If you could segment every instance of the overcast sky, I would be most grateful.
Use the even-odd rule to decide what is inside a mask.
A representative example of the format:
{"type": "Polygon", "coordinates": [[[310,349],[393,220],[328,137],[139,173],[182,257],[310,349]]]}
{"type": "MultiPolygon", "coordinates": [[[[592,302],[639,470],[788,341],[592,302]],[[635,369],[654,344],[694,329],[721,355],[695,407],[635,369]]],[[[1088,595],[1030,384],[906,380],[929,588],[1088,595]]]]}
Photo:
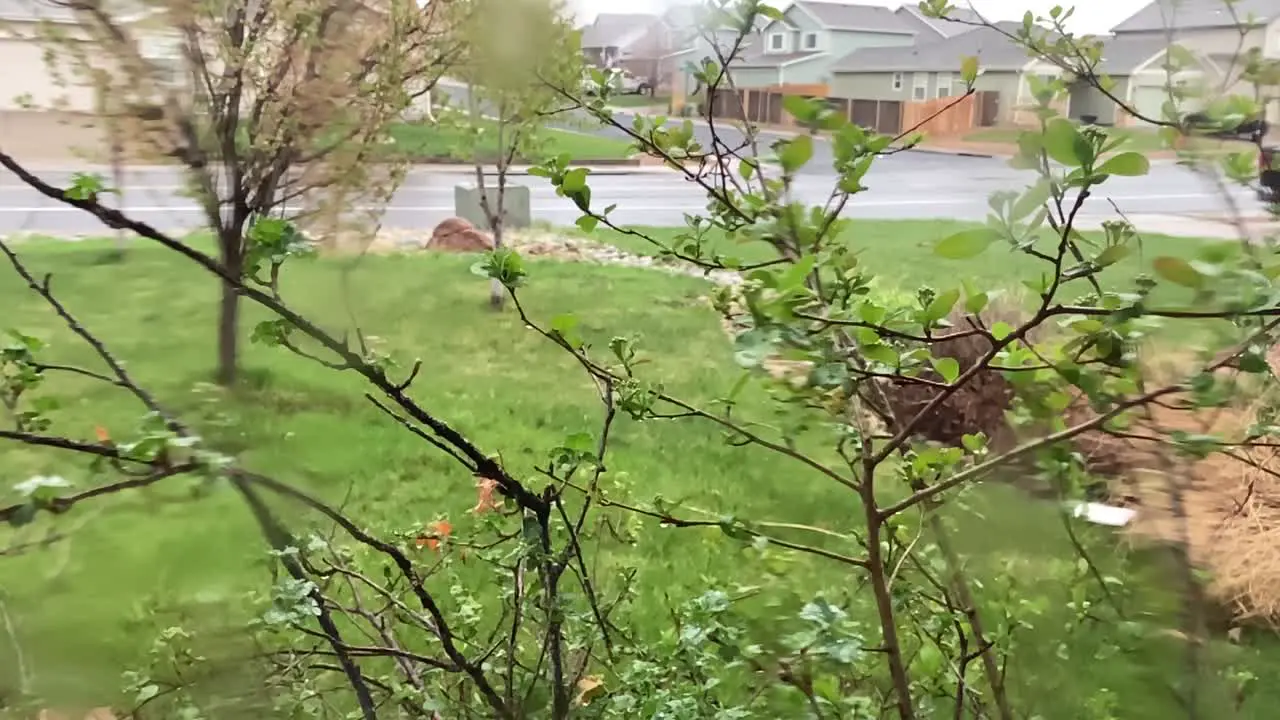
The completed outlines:
{"type": "MultiPolygon", "coordinates": [[[[1073,32],[1092,33],[1104,32],[1135,12],[1151,0],[972,0],[973,6],[989,20],[1003,20],[1020,19],[1027,9],[1042,15],[1055,5],[1076,8],[1070,28],[1073,32]]],[[[674,0],[567,0],[577,12],[579,22],[589,22],[598,12],[659,12],[674,0]]],[[[903,4],[903,0],[850,0],[848,4],[879,5],[896,8],[903,4]]],[[[788,0],[775,0],[774,5],[782,9],[790,4],[788,0]]],[[[953,0],[954,4],[963,7],[970,0],[953,0]]],[[[906,0],[915,5],[919,0],[906,0]]]]}

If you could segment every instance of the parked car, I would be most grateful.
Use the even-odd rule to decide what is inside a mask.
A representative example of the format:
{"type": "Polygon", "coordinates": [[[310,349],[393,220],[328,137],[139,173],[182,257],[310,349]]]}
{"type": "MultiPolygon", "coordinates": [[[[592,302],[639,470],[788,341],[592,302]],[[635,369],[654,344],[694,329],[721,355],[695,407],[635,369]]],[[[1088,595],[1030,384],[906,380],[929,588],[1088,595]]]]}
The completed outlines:
{"type": "Polygon", "coordinates": [[[1273,146],[1264,146],[1260,140],[1258,156],[1259,184],[1257,193],[1260,201],[1272,204],[1280,203],[1280,167],[1278,167],[1277,148],[1273,146]]]}
{"type": "Polygon", "coordinates": [[[651,94],[653,90],[652,84],[648,80],[644,79],[638,78],[628,71],[624,70],[619,70],[615,72],[617,90],[623,94],[651,94]]]}
{"type": "Polygon", "coordinates": [[[1237,125],[1223,126],[1216,122],[1206,113],[1197,112],[1189,114],[1183,119],[1188,129],[1210,129],[1207,136],[1225,139],[1245,139],[1256,142],[1265,137],[1269,130],[1269,126],[1265,119],[1259,118],[1253,118],[1245,120],[1237,125]]]}
{"type": "MultiPolygon", "coordinates": [[[[652,94],[653,88],[651,82],[646,79],[638,78],[628,71],[619,69],[605,69],[606,81],[615,93],[631,95],[636,94],[652,94]]],[[[587,94],[595,94],[599,86],[588,71],[584,74],[583,85],[583,91],[587,94]]]]}

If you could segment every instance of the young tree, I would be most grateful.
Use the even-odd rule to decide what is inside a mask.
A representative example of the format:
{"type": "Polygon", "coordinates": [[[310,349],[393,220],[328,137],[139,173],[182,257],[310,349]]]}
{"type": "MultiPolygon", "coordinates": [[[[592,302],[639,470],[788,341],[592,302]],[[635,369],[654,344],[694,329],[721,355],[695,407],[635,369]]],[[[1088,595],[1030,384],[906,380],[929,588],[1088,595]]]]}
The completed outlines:
{"type": "MultiPolygon", "coordinates": [[[[564,90],[578,91],[582,82],[582,62],[577,31],[572,27],[562,0],[467,0],[456,30],[468,50],[451,75],[467,85],[466,112],[451,119],[465,126],[469,142],[463,150],[466,159],[473,161],[480,206],[496,248],[503,247],[508,207],[507,194],[512,165],[539,159],[546,149],[544,131],[550,118],[566,106],[564,90]],[[493,167],[491,183],[486,168],[493,167]]],[[[492,283],[490,299],[494,309],[501,309],[507,293],[498,283],[492,283]]]]}
{"type": "MultiPolygon", "coordinates": [[[[339,243],[344,234],[364,232],[377,221],[379,207],[391,198],[405,167],[386,154],[389,129],[459,56],[460,40],[451,33],[452,4],[443,1],[422,6],[412,0],[150,0],[124,8],[104,0],[58,0],[77,14],[80,36],[49,32],[51,59],[68,66],[79,81],[93,83],[99,96],[109,98],[113,124],[122,134],[134,160],[175,159],[218,244],[220,263],[233,278],[251,271],[255,243],[282,241],[250,237],[247,231],[254,220],[275,215],[292,217],[324,242],[339,243]]],[[[234,383],[238,364],[240,296],[233,283],[223,282],[218,317],[217,382],[234,383]]]]}
{"type": "MultiPolygon", "coordinates": [[[[272,315],[260,337],[294,351],[293,337],[313,343],[305,357],[364,379],[370,400],[395,424],[440,451],[477,480],[477,537],[458,540],[446,521],[407,537],[397,517],[381,535],[327,503],[216,451],[167,411],[2,240],[0,249],[31,292],[94,351],[107,371],[52,364],[37,337],[19,332],[0,351],[0,398],[11,418],[0,439],[92,458],[103,484],[77,492],[44,475],[21,483],[19,500],[0,508],[0,519],[15,526],[191,472],[224,482],[244,499],[281,573],[251,631],[282,713],[328,717],[609,718],[663,717],[916,719],[1054,717],[1101,720],[1124,716],[1111,688],[1055,689],[1022,658],[1078,663],[1061,675],[1143,647],[1164,656],[1172,649],[1142,612],[1129,614],[1128,580],[1099,570],[1065,507],[1060,514],[1070,546],[1032,583],[1020,576],[1043,559],[1001,562],[977,582],[978,556],[951,545],[948,507],[967,503],[977,483],[1004,475],[1022,478],[1074,505],[1092,472],[1084,442],[1117,437],[1146,447],[1141,472],[1157,466],[1176,515],[1191,467],[1212,456],[1249,468],[1251,448],[1266,452],[1280,433],[1274,393],[1280,271],[1250,240],[1198,247],[1193,257],[1141,257],[1141,233],[1121,216],[1087,237],[1080,211],[1111,178],[1146,175],[1150,162],[1118,136],[1060,118],[1049,91],[1036,93],[1038,123],[1021,136],[1017,164],[1039,175],[1033,187],[993,195],[988,220],[937,240],[932,253],[956,269],[943,287],[887,288],[843,211],[882,154],[894,152],[906,136],[877,136],[811,99],[788,99],[788,112],[831,133],[833,187],[825,202],[808,205],[792,197],[793,178],[815,155],[809,134],[778,140],[767,163],[720,144],[704,149],[687,129],[651,119],[620,130],[703,189],[710,207],[668,242],[635,228],[616,228],[698,268],[734,274],[711,298],[733,327],[734,355],[746,373],[711,406],[669,392],[625,327],[603,347],[580,338],[571,316],[543,322],[524,301],[525,283],[539,268],[498,247],[481,265],[508,293],[522,323],[571,357],[601,400],[595,436],[573,429],[541,462],[503,461],[409,393],[420,366],[393,378],[390,366],[346,339],[296,312],[277,283],[289,253],[269,257],[266,281],[228,274],[223,262],[103,204],[86,177],[69,188],[52,186],[0,151],[0,162],[38,192],[146,237],[229,284],[272,315]],[[778,482],[819,479],[845,498],[847,526],[830,527],[799,518],[750,518],[689,508],[616,483],[611,443],[623,416],[646,423],[707,423],[731,444],[770,454],[793,469],[778,482]],[[736,558],[808,558],[830,579],[814,596],[791,596],[778,574],[736,577],[732,594],[714,589],[669,609],[672,625],[656,632],[627,623],[626,598],[646,598],[612,562],[596,575],[585,548],[645,521],[733,546],[736,558]],[[62,434],[39,395],[42,383],[69,371],[132,395],[149,412],[138,441],[62,434]],[[1028,298],[1001,316],[994,303],[1002,284],[967,282],[963,265],[999,251],[1028,298]],[[1162,324],[1193,349],[1177,368],[1152,368],[1151,333],[1162,324]],[[333,532],[299,538],[266,495],[321,514],[333,532]],[[739,618],[736,596],[762,597],[768,618],[739,618]],[[467,573],[431,580],[448,569],[454,540],[472,562],[467,573]],[[758,248],[754,261],[733,259],[718,239],[758,248]],[[1213,419],[1230,411],[1245,421],[1227,433],[1213,419]],[[1068,639],[1093,631],[1081,658],[1068,639]],[[476,576],[495,583],[467,592],[476,576]],[[1054,597],[1068,607],[1049,615],[1054,597]]],[[[1147,696],[1124,698],[1135,705],[1176,694],[1174,717],[1197,718],[1245,716],[1241,700],[1199,692],[1212,678],[1198,576],[1182,558],[1187,663],[1147,696]]],[[[1051,44],[1030,19],[1016,40],[1092,79],[1102,54],[1078,43],[1051,44]]],[[[581,172],[553,158],[543,170],[583,211],[586,225],[611,225],[608,210],[596,208],[581,172]]],[[[139,717],[184,717],[182,684],[161,688],[139,682],[139,717]]],[[[744,35],[767,8],[747,0],[730,13],[744,35]]],[[[707,63],[700,78],[713,93],[725,80],[724,65],[707,63]]],[[[972,93],[978,63],[966,59],[960,69],[972,93]]],[[[286,225],[258,217],[254,230],[286,225]]]]}

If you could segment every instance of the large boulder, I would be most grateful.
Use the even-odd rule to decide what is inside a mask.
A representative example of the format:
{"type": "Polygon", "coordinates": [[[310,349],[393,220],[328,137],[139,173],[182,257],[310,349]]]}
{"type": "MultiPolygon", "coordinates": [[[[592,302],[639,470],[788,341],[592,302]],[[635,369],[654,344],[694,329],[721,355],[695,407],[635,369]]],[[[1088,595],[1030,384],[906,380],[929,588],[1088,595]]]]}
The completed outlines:
{"type": "Polygon", "coordinates": [[[455,217],[444,220],[436,226],[430,238],[425,247],[429,250],[448,252],[475,253],[491,251],[494,247],[493,239],[486,233],[478,229],[465,219],[455,217]]]}

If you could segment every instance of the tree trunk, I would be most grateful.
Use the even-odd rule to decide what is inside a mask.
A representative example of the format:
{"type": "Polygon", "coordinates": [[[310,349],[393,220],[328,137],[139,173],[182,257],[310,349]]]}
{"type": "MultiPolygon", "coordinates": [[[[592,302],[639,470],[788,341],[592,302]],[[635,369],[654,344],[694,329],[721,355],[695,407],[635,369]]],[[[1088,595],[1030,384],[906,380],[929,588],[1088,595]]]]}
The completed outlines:
{"type": "MultiPolygon", "coordinates": [[[[238,377],[239,319],[240,294],[236,286],[223,280],[221,284],[221,295],[219,308],[216,383],[221,386],[226,387],[233,385],[238,377]]],[[[243,270],[240,243],[238,238],[232,239],[224,238],[220,240],[223,266],[234,277],[241,277],[243,270]]]]}
{"type": "MultiPolygon", "coordinates": [[[[491,309],[497,311],[504,310],[506,293],[504,286],[498,280],[492,279],[490,286],[490,294],[489,299],[491,309]]],[[[495,250],[503,247],[503,240],[502,236],[503,224],[501,217],[497,222],[492,222],[494,246],[495,250]]],[[[486,192],[485,188],[481,185],[481,193],[486,192]]],[[[501,190],[500,188],[499,202],[501,208],[501,190]]]]}

